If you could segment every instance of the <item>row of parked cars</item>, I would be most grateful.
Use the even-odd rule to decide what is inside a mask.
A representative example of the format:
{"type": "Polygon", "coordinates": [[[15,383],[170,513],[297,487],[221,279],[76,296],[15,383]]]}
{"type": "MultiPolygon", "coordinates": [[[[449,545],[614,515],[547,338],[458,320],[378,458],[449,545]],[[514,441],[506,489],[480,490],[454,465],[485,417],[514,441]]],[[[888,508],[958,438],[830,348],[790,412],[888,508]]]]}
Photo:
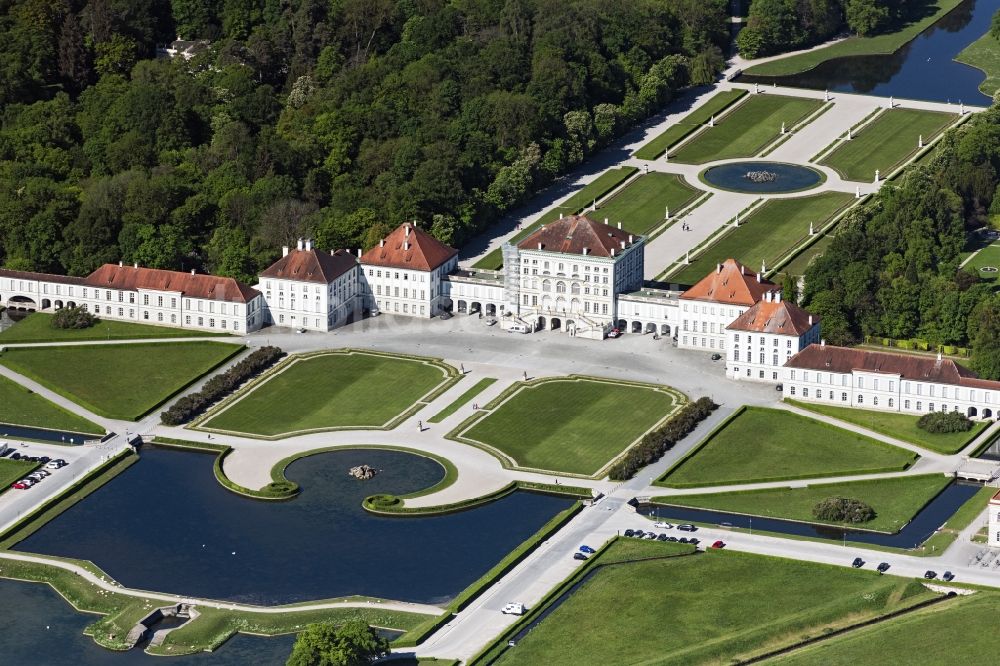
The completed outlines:
{"type": "Polygon", "coordinates": [[[52,472],[68,465],[69,463],[62,459],[52,459],[46,456],[36,457],[24,456],[18,455],[18,459],[34,462],[42,463],[43,467],[38,469],[12,484],[13,489],[23,490],[28,489],[50,476],[52,472]]]}
{"type": "MultiPolygon", "coordinates": [[[[880,575],[889,570],[890,564],[886,562],[882,562],[875,568],[880,575]]],[[[866,563],[861,557],[856,557],[852,563],[852,567],[858,569],[863,567],[866,563]]],[[[924,575],[924,578],[929,580],[937,578],[937,573],[932,570],[927,570],[924,575]]],[[[942,576],[943,581],[952,581],[954,578],[954,574],[950,571],[946,571],[942,576]]]]}
{"type": "MultiPolygon", "coordinates": [[[[672,542],[685,543],[697,545],[701,542],[697,537],[680,537],[670,536],[665,533],[657,533],[652,531],[648,531],[627,529],[623,534],[627,537],[640,539],[655,540],[667,542],[672,542]]],[[[676,528],[683,531],[696,531],[697,528],[692,525],[680,525],[676,528]],[[691,528],[689,529],[681,529],[683,528],[691,528]]]]}

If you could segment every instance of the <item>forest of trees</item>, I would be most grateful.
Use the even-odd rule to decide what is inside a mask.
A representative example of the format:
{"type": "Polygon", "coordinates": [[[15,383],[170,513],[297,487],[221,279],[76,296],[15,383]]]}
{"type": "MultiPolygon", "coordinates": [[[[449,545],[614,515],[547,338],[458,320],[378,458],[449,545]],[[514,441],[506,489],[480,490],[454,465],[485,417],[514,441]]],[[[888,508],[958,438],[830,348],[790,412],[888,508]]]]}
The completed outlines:
{"type": "Polygon", "coordinates": [[[894,28],[906,21],[921,18],[928,11],[935,11],[934,5],[926,0],[752,0],[746,26],[738,36],[737,41],[741,55],[748,58],[760,57],[811,46],[829,39],[841,32],[847,31],[860,36],[867,36],[894,28]]]}
{"type": "Polygon", "coordinates": [[[10,268],[85,274],[103,262],[122,260],[155,267],[204,270],[249,280],[296,236],[313,235],[322,247],[369,247],[400,221],[416,219],[440,239],[458,245],[631,126],[662,108],[681,87],[713,81],[721,68],[728,37],[727,0],[0,0],[0,263],[10,268]],[[211,40],[211,48],[189,61],[155,58],[156,47],[177,38],[211,40]]]}
{"type": "Polygon", "coordinates": [[[948,132],[930,158],[907,173],[898,183],[887,184],[872,199],[849,214],[839,227],[831,245],[806,271],[804,303],[812,312],[822,316],[823,335],[830,343],[849,344],[869,335],[903,339],[918,337],[936,344],[972,345],[974,368],[984,377],[1000,380],[1000,299],[993,282],[984,281],[974,272],[960,269],[961,254],[974,230],[990,227],[990,217],[1000,214],[1000,107],[995,105],[958,128],[948,132]]]}

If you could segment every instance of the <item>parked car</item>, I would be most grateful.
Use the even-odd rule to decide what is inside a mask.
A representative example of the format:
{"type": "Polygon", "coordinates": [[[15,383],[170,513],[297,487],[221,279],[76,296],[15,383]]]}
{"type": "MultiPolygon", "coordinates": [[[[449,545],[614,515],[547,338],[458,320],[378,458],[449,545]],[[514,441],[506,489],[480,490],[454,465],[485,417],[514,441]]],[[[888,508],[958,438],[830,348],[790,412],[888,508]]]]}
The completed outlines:
{"type": "Polygon", "coordinates": [[[597,551],[596,550],[586,545],[582,545],[579,547],[579,551],[584,553],[591,554],[595,553],[597,551]]]}
{"type": "Polygon", "coordinates": [[[942,579],[948,582],[952,581],[955,577],[953,573],[949,571],[947,571],[942,575],[942,579]]]}
{"type": "Polygon", "coordinates": [[[937,573],[931,570],[927,570],[924,575],[924,578],[929,580],[933,579],[937,577],[937,573]]]}
{"type": "Polygon", "coordinates": [[[502,614],[522,615],[525,613],[526,609],[523,603],[519,602],[513,602],[505,605],[501,610],[502,614]]]}
{"type": "Polygon", "coordinates": [[[776,385],[775,390],[779,392],[782,392],[783,390],[783,384],[780,383],[776,385]]]}
{"type": "Polygon", "coordinates": [[[645,533],[641,530],[635,530],[632,536],[639,539],[643,538],[645,533]]]}
{"type": "Polygon", "coordinates": [[[654,523],[654,527],[661,529],[672,529],[673,525],[668,522],[664,522],[660,521],[654,523]]]}
{"type": "Polygon", "coordinates": [[[451,318],[452,316],[451,312],[444,311],[439,315],[439,319],[443,320],[447,320],[451,318]]]}
{"type": "Polygon", "coordinates": [[[25,480],[19,480],[12,484],[10,488],[17,489],[28,489],[31,485],[25,480]]]}
{"type": "Polygon", "coordinates": [[[864,565],[864,561],[861,557],[857,557],[853,560],[852,564],[852,568],[860,568],[864,565]]]}
{"type": "Polygon", "coordinates": [[[693,532],[697,531],[697,527],[693,525],[689,524],[682,524],[677,526],[677,530],[688,532],[693,532]]]}
{"type": "Polygon", "coordinates": [[[663,533],[662,533],[658,535],[657,539],[660,541],[666,542],[669,538],[667,534],[663,533]]]}
{"type": "Polygon", "coordinates": [[[485,323],[487,326],[493,326],[498,323],[497,322],[497,318],[493,316],[490,316],[486,318],[485,323]]]}
{"type": "Polygon", "coordinates": [[[717,353],[713,353],[710,357],[712,361],[716,361],[721,359],[722,358],[721,354],[717,353]]]}
{"type": "Polygon", "coordinates": [[[608,337],[611,338],[616,338],[621,336],[621,332],[618,328],[614,328],[609,332],[608,337]]]}
{"type": "Polygon", "coordinates": [[[55,461],[51,461],[45,464],[45,469],[50,470],[55,470],[60,469],[63,465],[55,461]]]}
{"type": "Polygon", "coordinates": [[[885,573],[890,567],[890,565],[886,562],[881,562],[877,567],[877,571],[881,574],[885,573]]]}
{"type": "Polygon", "coordinates": [[[633,537],[635,532],[631,529],[626,529],[624,533],[625,538],[626,537],[633,537]]]}
{"type": "Polygon", "coordinates": [[[711,546],[711,548],[716,549],[720,549],[724,548],[726,544],[722,541],[720,540],[716,540],[711,546]]]}
{"type": "Polygon", "coordinates": [[[584,553],[579,552],[575,552],[573,556],[574,560],[582,560],[584,561],[588,559],[588,555],[584,553]]]}
{"type": "Polygon", "coordinates": [[[670,536],[668,536],[667,539],[668,542],[677,542],[679,541],[678,537],[670,536]]]}
{"type": "Polygon", "coordinates": [[[657,539],[657,535],[656,533],[651,531],[645,534],[644,538],[648,540],[653,540],[657,539]]]}
{"type": "Polygon", "coordinates": [[[697,545],[701,542],[698,538],[690,537],[687,542],[690,544],[697,545]]]}

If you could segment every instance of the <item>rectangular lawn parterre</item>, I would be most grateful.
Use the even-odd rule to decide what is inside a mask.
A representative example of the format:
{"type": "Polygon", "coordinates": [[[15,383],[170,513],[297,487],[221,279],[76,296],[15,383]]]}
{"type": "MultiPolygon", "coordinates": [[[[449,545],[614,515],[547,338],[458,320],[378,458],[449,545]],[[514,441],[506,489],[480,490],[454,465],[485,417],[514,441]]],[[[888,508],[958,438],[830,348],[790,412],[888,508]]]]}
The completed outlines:
{"type": "Polygon", "coordinates": [[[959,118],[956,114],[911,109],[895,108],[884,112],[854,135],[850,141],[842,141],[839,147],[822,159],[819,163],[834,169],[847,180],[873,182],[876,170],[880,171],[881,178],[886,178],[894,168],[902,164],[918,151],[918,139],[922,135],[925,144],[959,118]]]}
{"type": "Polygon", "coordinates": [[[7,378],[0,376],[0,423],[100,435],[104,434],[103,428],[58,406],[26,388],[7,378]]]}
{"type": "Polygon", "coordinates": [[[714,127],[706,128],[695,137],[670,154],[670,159],[678,162],[698,164],[723,159],[755,156],[781,136],[780,131],[783,122],[788,131],[821,108],[825,103],[821,100],[791,97],[769,94],[751,95],[716,123],[714,127]]]}
{"type": "Polygon", "coordinates": [[[672,216],[692,202],[703,193],[690,185],[680,175],[651,172],[640,177],[599,207],[593,217],[599,221],[606,219],[613,227],[620,223],[623,229],[636,234],[647,234],[666,221],[665,216],[668,206],[672,216]]]}
{"type": "Polygon", "coordinates": [[[680,488],[759,482],[888,471],[902,471],[914,462],[917,456],[911,452],[783,410],[748,407],[737,413],[709,435],[695,450],[666,473],[656,484],[680,488]]]}
{"type": "Polygon", "coordinates": [[[918,416],[905,414],[882,412],[787,400],[787,402],[803,409],[858,425],[878,433],[920,446],[942,454],[954,454],[961,450],[973,440],[984,429],[988,426],[988,422],[977,422],[970,431],[954,433],[930,433],[917,426],[918,416]]]}
{"type": "Polygon", "coordinates": [[[592,476],[645,433],[677,408],[680,396],[667,388],[582,378],[549,379],[525,385],[460,435],[462,439],[485,444],[513,458],[518,466],[592,476]]]}
{"type": "Polygon", "coordinates": [[[772,267],[795,247],[808,238],[809,224],[817,231],[855,200],[851,194],[839,192],[826,192],[820,194],[798,198],[772,199],[762,205],[741,222],[739,228],[733,228],[708,247],[700,251],[695,259],[671,276],[671,280],[683,284],[694,284],[720,263],[732,257],[754,270],[765,262],[768,267],[772,267]]]}
{"type": "Polygon", "coordinates": [[[226,333],[198,331],[162,326],[155,326],[136,323],[108,320],[98,320],[94,326],[84,329],[56,329],[51,326],[52,315],[45,313],[33,313],[0,333],[0,344],[75,341],[87,341],[158,338],[226,336],[226,333]]]}
{"type": "Polygon", "coordinates": [[[7,349],[0,357],[0,363],[95,413],[109,418],[136,420],[201,376],[241,351],[243,346],[206,341],[199,342],[152,343],[7,349]]]}
{"type": "Polygon", "coordinates": [[[747,94],[747,90],[739,89],[718,92],[685,117],[636,151],[634,155],[637,159],[654,160],[661,156],[666,150],[698,128],[709,123],[712,117],[719,114],[747,94]]]}
{"type": "Polygon", "coordinates": [[[302,431],[347,428],[371,428],[384,427],[449,378],[444,366],[433,361],[352,351],[326,353],[295,360],[202,424],[204,428],[272,437],[302,431]]]}
{"type": "MultiPolygon", "coordinates": [[[[847,568],[755,555],[743,552],[710,550],[703,553],[616,564],[601,568],[501,657],[497,664],[544,664],[548,666],[587,664],[634,664],[683,665],[740,663],[751,657],[792,644],[832,628],[838,628],[873,618],[934,596],[916,581],[847,568]]],[[[619,540],[597,559],[614,553],[619,540]]],[[[655,557],[655,544],[649,544],[647,557],[655,557]]]]}
{"type": "Polygon", "coordinates": [[[758,516],[821,523],[811,513],[818,502],[831,497],[843,497],[861,500],[873,507],[877,514],[875,518],[856,527],[887,532],[897,532],[950,483],[951,479],[939,473],[830,484],[819,483],[805,487],[736,491],[698,495],[657,496],[656,502],[758,516]]]}

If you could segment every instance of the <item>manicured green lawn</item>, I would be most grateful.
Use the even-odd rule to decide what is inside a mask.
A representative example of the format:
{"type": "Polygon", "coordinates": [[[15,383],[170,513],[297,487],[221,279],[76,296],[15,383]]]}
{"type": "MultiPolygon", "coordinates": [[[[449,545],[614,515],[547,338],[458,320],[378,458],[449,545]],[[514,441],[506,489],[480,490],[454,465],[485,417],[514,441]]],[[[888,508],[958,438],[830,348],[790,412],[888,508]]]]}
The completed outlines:
{"type": "Polygon", "coordinates": [[[447,407],[432,417],[427,421],[433,423],[438,423],[444,420],[450,416],[480,393],[498,380],[495,378],[483,378],[461,395],[447,407]]]}
{"type": "Polygon", "coordinates": [[[0,494],[9,489],[11,484],[27,475],[40,465],[39,463],[21,460],[12,460],[8,458],[0,458],[0,494]]]}
{"type": "Polygon", "coordinates": [[[680,175],[652,172],[638,178],[626,188],[598,208],[593,217],[599,221],[607,219],[612,226],[616,226],[620,222],[623,229],[636,234],[647,234],[665,221],[666,208],[669,207],[672,216],[695,200],[703,192],[691,186],[680,175]]]}
{"type": "MultiPolygon", "coordinates": [[[[29,426],[58,430],[104,435],[104,429],[99,426],[56,405],[7,378],[0,376],[0,423],[29,426]]],[[[0,425],[0,434],[2,434],[2,425],[0,425]]]]}
{"type": "Polygon", "coordinates": [[[998,241],[982,249],[970,259],[963,269],[972,272],[982,279],[993,282],[997,281],[1000,272],[1000,241],[998,241]],[[984,271],[983,269],[989,267],[997,269],[999,271],[984,271]]]}
{"type": "Polygon", "coordinates": [[[828,234],[821,238],[799,254],[787,264],[783,268],[783,272],[789,275],[798,276],[804,275],[806,269],[812,261],[814,259],[822,254],[829,247],[833,240],[833,234],[828,234]]]}
{"type": "Polygon", "coordinates": [[[737,663],[752,656],[785,646],[826,630],[869,619],[932,596],[915,581],[846,568],[726,551],[709,551],[701,554],[613,565],[601,569],[499,659],[498,664],[640,664],[677,665],[737,663]]]}
{"type": "Polygon", "coordinates": [[[0,356],[0,363],[32,379],[97,414],[110,418],[136,420],[189,384],[243,349],[237,345],[206,341],[200,342],[158,343],[9,349],[0,356]]]}
{"type": "Polygon", "coordinates": [[[76,330],[56,329],[51,326],[52,314],[42,313],[33,313],[0,334],[0,344],[71,341],[111,340],[126,339],[189,337],[203,337],[227,335],[223,333],[214,333],[186,330],[162,326],[155,326],[109,320],[100,320],[91,328],[76,330]]]}
{"type": "Polygon", "coordinates": [[[767,662],[776,666],[858,666],[868,664],[911,664],[923,666],[953,666],[959,664],[992,664],[997,648],[995,621],[1000,611],[1000,595],[993,591],[980,591],[973,595],[957,598],[886,622],[853,631],[767,662]]]}
{"type": "Polygon", "coordinates": [[[206,428],[269,436],[276,436],[305,430],[370,427],[382,427],[406,411],[447,379],[444,369],[427,361],[357,352],[335,352],[295,361],[284,370],[258,385],[242,398],[203,424],[206,428]]]}
{"type": "Polygon", "coordinates": [[[922,12],[894,32],[867,37],[851,37],[843,41],[825,48],[760,64],[747,69],[744,73],[753,76],[783,76],[802,72],[812,69],[823,62],[837,57],[890,54],[896,51],[939,20],[963,0],[932,0],[926,5],[922,3],[911,3],[921,8],[922,12]]]}
{"type": "Polygon", "coordinates": [[[894,168],[902,164],[919,150],[918,139],[922,135],[925,144],[959,118],[956,114],[900,108],[894,108],[883,113],[859,132],[854,134],[850,141],[842,141],[840,146],[821,160],[821,164],[831,167],[848,180],[867,182],[873,181],[876,170],[880,170],[882,179],[887,177],[894,168]]]}
{"type": "Polygon", "coordinates": [[[1000,41],[987,33],[964,49],[955,59],[961,62],[977,68],[984,72],[986,77],[979,87],[982,92],[988,96],[992,97],[1000,87],[1000,41]]]}
{"type": "Polygon", "coordinates": [[[671,487],[691,487],[772,481],[784,479],[810,478],[871,472],[903,470],[915,461],[916,456],[911,452],[783,410],[748,407],[711,434],[697,450],[656,482],[671,487]]]}
{"type": "Polygon", "coordinates": [[[760,94],[749,97],[712,127],[705,129],[699,135],[670,154],[670,159],[680,162],[697,164],[722,159],[755,156],[771,143],[780,137],[780,129],[783,121],[789,131],[798,123],[821,108],[824,103],[820,100],[788,97],[770,94],[760,94]]]}
{"type": "Polygon", "coordinates": [[[930,433],[917,426],[918,416],[879,412],[858,409],[816,404],[789,400],[787,401],[801,408],[861,426],[878,433],[920,446],[940,453],[949,454],[957,453],[976,437],[989,423],[977,422],[969,432],[937,434],[930,433]]]}
{"type": "Polygon", "coordinates": [[[739,89],[720,92],[709,98],[706,102],[635,152],[634,156],[639,159],[648,160],[653,160],[659,157],[670,147],[698,128],[710,122],[713,115],[717,115],[747,94],[747,90],[739,89]]]}
{"type": "Polygon", "coordinates": [[[820,500],[832,497],[860,499],[874,508],[877,514],[873,520],[856,526],[887,532],[897,532],[952,480],[941,473],[831,484],[817,484],[802,488],[783,488],[694,495],[663,496],[656,498],[656,502],[768,517],[814,522],[824,522],[813,518],[812,510],[820,500]]]}
{"type": "MultiPolygon", "coordinates": [[[[576,214],[591,206],[594,200],[603,197],[637,171],[636,167],[616,167],[606,171],[581,189],[560,205],[550,208],[534,223],[524,228],[508,240],[515,244],[528,236],[544,224],[559,219],[560,214],[567,215],[576,214]]],[[[502,251],[498,248],[483,257],[474,264],[472,268],[492,270],[499,270],[502,266],[502,251]]]]}
{"type": "Polygon", "coordinates": [[[461,434],[463,438],[486,444],[512,457],[519,466],[587,475],[594,474],[678,406],[675,396],[665,389],[606,381],[568,378],[544,381],[522,387],[510,398],[461,434]]]}
{"type": "Polygon", "coordinates": [[[712,270],[717,264],[733,257],[753,270],[758,270],[764,261],[769,269],[808,237],[809,226],[812,222],[816,231],[823,227],[827,222],[855,200],[851,194],[839,192],[826,192],[820,194],[798,198],[768,200],[741,223],[739,228],[733,228],[712,245],[700,252],[692,262],[671,276],[671,280],[683,284],[694,284],[712,270]]]}

